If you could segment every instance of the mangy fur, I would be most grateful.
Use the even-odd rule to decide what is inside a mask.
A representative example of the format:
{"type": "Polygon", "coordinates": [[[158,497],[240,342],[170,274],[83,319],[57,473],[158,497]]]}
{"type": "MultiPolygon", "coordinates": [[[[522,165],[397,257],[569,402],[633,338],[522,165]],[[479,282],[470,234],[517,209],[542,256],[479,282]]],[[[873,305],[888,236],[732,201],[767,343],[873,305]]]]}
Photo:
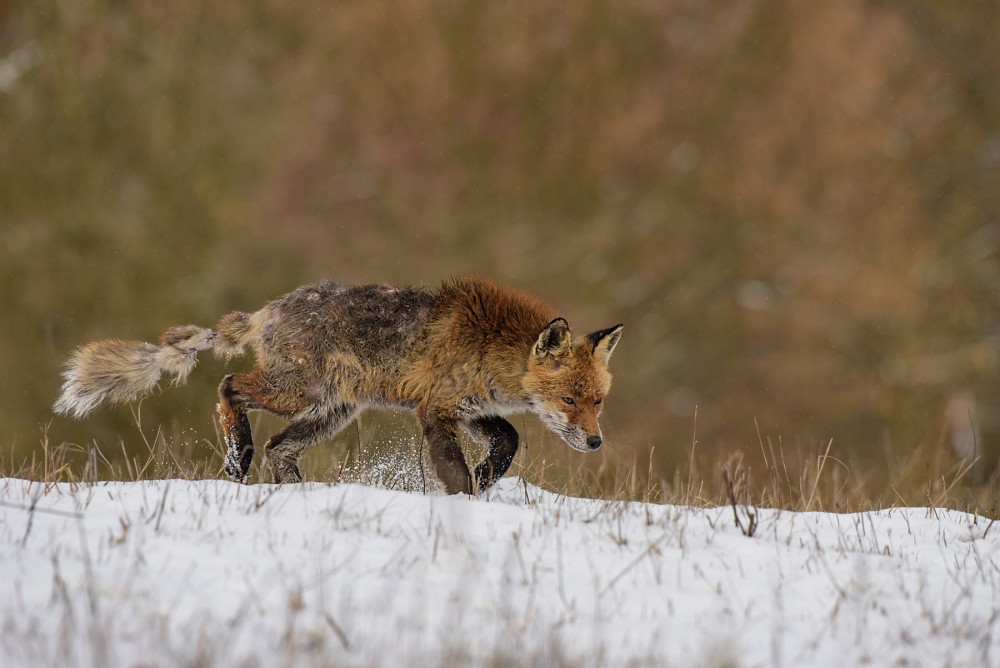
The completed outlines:
{"type": "Polygon", "coordinates": [[[308,446],[333,436],[367,406],[402,406],[417,412],[436,473],[450,493],[480,491],[504,474],[518,448],[518,434],[502,415],[530,409],[575,449],[586,451],[600,448],[601,438],[597,417],[612,380],[606,366],[620,335],[622,325],[595,332],[574,343],[568,324],[550,307],[535,298],[480,277],[464,277],[445,282],[439,289],[369,285],[347,287],[331,282],[302,287],[267,304],[255,313],[234,312],[222,317],[213,330],[192,325],[170,328],[156,344],[113,339],[88,343],[74,352],[64,373],[64,385],[54,410],[80,418],[102,404],[132,401],[154,389],[165,372],[182,384],[195,365],[197,352],[209,349],[226,358],[252,350],[258,363],[250,373],[228,375],[220,383],[218,413],[227,446],[226,473],[238,481],[247,478],[254,450],[247,412],[262,409],[285,417],[291,423],[264,446],[276,483],[301,481],[297,461],[308,446]],[[460,428],[488,446],[486,459],[471,473],[457,443],[460,428]]]}

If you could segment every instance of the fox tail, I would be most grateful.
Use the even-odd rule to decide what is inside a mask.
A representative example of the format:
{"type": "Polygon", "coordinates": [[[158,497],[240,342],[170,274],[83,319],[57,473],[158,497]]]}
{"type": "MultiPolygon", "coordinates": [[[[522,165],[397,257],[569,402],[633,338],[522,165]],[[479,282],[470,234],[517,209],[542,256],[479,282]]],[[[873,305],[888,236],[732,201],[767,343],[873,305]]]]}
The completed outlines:
{"type": "Polygon", "coordinates": [[[255,339],[252,314],[236,312],[223,317],[214,330],[193,325],[172,327],[161,336],[158,344],[118,339],[109,339],[89,342],[73,352],[65,367],[61,394],[54,405],[55,412],[79,418],[86,416],[103,403],[126,403],[145,395],[156,388],[163,373],[172,374],[174,386],[183,384],[197,363],[197,353],[214,348],[217,355],[229,357],[242,353],[245,345],[255,339]]]}

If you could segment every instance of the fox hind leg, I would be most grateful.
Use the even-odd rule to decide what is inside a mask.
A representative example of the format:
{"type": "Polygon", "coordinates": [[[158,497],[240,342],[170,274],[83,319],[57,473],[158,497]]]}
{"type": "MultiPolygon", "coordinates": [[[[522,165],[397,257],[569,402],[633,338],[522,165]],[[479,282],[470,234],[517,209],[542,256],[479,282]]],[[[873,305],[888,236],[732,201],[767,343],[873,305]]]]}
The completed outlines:
{"type": "Polygon", "coordinates": [[[484,442],[487,446],[487,454],[483,462],[477,466],[474,473],[479,493],[483,492],[505,474],[513,461],[519,445],[519,435],[511,423],[499,416],[482,416],[464,424],[474,439],[484,442]]]}
{"type": "Polygon", "coordinates": [[[263,409],[259,399],[260,385],[257,377],[251,374],[230,374],[223,378],[219,387],[219,401],[217,408],[220,425],[227,448],[225,458],[224,471],[232,480],[246,484],[254,452],[254,446],[247,411],[263,409]]]}
{"type": "Polygon", "coordinates": [[[274,483],[294,483],[301,482],[302,476],[298,466],[299,459],[307,448],[321,441],[332,437],[354,418],[358,410],[356,406],[349,404],[338,404],[328,411],[315,416],[303,418],[291,423],[283,430],[272,436],[265,448],[266,457],[272,467],[274,483]]]}

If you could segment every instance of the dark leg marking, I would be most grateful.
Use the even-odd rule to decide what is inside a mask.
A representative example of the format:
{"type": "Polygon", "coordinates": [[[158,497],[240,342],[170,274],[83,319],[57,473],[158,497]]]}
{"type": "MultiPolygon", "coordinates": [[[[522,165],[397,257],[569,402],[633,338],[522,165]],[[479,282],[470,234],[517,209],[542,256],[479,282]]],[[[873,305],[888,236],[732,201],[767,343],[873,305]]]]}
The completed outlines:
{"type": "Polygon", "coordinates": [[[219,402],[217,406],[219,422],[227,448],[225,459],[224,472],[233,480],[242,483],[246,483],[254,452],[254,446],[247,411],[261,409],[260,403],[255,396],[259,394],[259,385],[255,376],[248,374],[231,374],[224,377],[219,387],[219,402]]]}
{"type": "Polygon", "coordinates": [[[518,433],[508,421],[498,416],[484,416],[469,421],[465,426],[474,439],[486,443],[488,450],[484,461],[475,468],[475,477],[480,494],[503,476],[509,468],[515,457],[519,443],[518,433]]]}

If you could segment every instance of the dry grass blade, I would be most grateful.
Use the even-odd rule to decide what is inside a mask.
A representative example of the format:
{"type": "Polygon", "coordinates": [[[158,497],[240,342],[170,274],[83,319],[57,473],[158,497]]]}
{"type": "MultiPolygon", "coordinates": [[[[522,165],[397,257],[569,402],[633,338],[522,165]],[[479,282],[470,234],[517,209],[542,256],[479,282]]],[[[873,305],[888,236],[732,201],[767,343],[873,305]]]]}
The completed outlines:
{"type": "Polygon", "coordinates": [[[723,469],[723,476],[728,497],[733,513],[735,525],[742,532],[744,536],[751,537],[755,534],[758,524],[757,511],[747,506],[741,506],[737,501],[733,483],[728,470],[723,469]],[[740,507],[747,517],[747,523],[745,526],[740,517],[740,507]]]}
{"type": "Polygon", "coordinates": [[[831,438],[828,442],[826,449],[822,457],[819,459],[818,468],[811,492],[808,500],[805,505],[804,510],[808,511],[812,509],[812,503],[815,498],[817,489],[831,448],[833,439],[831,438]]]}

